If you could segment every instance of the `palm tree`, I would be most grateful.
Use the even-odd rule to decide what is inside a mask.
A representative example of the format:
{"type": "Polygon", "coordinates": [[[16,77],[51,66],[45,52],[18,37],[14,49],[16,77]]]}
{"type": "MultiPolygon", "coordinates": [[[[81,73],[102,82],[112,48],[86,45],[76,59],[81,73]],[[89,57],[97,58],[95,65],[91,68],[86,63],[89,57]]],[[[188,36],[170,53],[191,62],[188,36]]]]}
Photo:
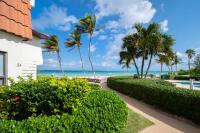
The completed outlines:
{"type": "Polygon", "coordinates": [[[155,23],[153,23],[149,25],[147,29],[147,33],[149,34],[148,40],[149,38],[148,43],[149,41],[148,46],[148,53],[150,56],[148,65],[145,76],[146,77],[149,71],[150,67],[152,63],[153,56],[156,56],[158,53],[160,46],[162,37],[159,31],[160,29],[160,25],[155,23]]]}
{"type": "Polygon", "coordinates": [[[94,15],[89,15],[85,16],[85,18],[80,19],[79,22],[82,28],[81,28],[83,31],[88,33],[89,35],[89,47],[88,56],[91,66],[92,70],[94,74],[95,77],[95,75],[94,68],[92,63],[91,56],[92,39],[93,34],[95,31],[96,20],[96,16],[94,15]]]}
{"type": "Polygon", "coordinates": [[[174,57],[174,53],[172,47],[174,45],[175,41],[172,37],[171,35],[166,34],[162,34],[162,38],[159,50],[159,53],[164,55],[166,56],[166,60],[165,64],[168,66],[169,70],[170,74],[172,70],[172,68],[174,57]]]}
{"type": "Polygon", "coordinates": [[[185,53],[187,54],[188,58],[188,67],[190,71],[191,68],[191,60],[195,55],[196,53],[194,49],[188,49],[188,51],[187,49],[185,53]]]}
{"type": "Polygon", "coordinates": [[[148,55],[150,55],[150,57],[147,69],[145,76],[145,78],[148,73],[149,69],[150,68],[153,56],[155,56],[157,54],[158,48],[160,42],[160,38],[159,31],[160,27],[159,24],[153,23],[146,28],[144,27],[140,24],[136,24],[134,27],[137,31],[136,35],[137,34],[139,38],[139,43],[141,51],[142,58],[141,73],[141,77],[142,79],[144,74],[144,70],[145,60],[149,59],[148,58],[148,55]]]}
{"type": "Polygon", "coordinates": [[[130,64],[132,59],[132,56],[130,55],[131,54],[126,51],[121,51],[119,55],[120,55],[120,59],[119,64],[122,65],[122,68],[126,68],[129,69],[130,68],[130,64]]]}
{"type": "Polygon", "coordinates": [[[79,29],[75,28],[75,29],[71,35],[70,34],[70,38],[67,39],[67,42],[65,42],[65,46],[68,48],[72,48],[77,47],[80,58],[82,69],[83,72],[84,70],[84,68],[82,56],[80,49],[81,45],[81,31],[79,29]]]}
{"type": "Polygon", "coordinates": [[[139,70],[136,62],[136,59],[139,58],[138,49],[139,51],[138,46],[138,38],[137,34],[131,34],[133,35],[128,35],[123,38],[122,53],[123,53],[125,54],[121,54],[120,52],[120,61],[122,58],[122,61],[124,56],[125,58],[126,56],[125,61],[128,55],[129,56],[128,60],[131,60],[127,62],[130,63],[132,60],[134,65],[135,66],[138,77],[140,76],[139,70]],[[126,52],[126,55],[125,53],[123,52],[126,52]]]}
{"type": "Polygon", "coordinates": [[[164,64],[168,64],[169,60],[169,59],[166,55],[162,54],[158,54],[157,64],[158,63],[162,64],[161,65],[160,74],[161,76],[163,72],[163,66],[164,64]]]}
{"type": "Polygon", "coordinates": [[[176,67],[176,73],[178,69],[178,64],[181,64],[182,63],[182,59],[178,57],[177,53],[175,53],[174,60],[174,64],[176,67]]]}
{"type": "Polygon", "coordinates": [[[59,63],[60,68],[64,76],[64,72],[62,67],[60,54],[59,43],[58,37],[55,35],[53,35],[51,36],[47,39],[45,40],[42,47],[44,50],[44,52],[52,53],[56,53],[57,55],[57,59],[59,63]]]}

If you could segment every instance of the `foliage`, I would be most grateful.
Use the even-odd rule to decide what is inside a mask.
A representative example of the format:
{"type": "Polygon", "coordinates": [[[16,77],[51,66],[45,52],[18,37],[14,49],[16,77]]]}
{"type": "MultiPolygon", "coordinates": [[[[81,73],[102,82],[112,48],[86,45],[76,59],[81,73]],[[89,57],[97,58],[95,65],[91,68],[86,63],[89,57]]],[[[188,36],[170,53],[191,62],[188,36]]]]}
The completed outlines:
{"type": "Polygon", "coordinates": [[[150,67],[152,63],[153,57],[155,57],[159,55],[162,55],[166,57],[164,63],[163,61],[161,62],[162,64],[165,63],[166,65],[171,66],[172,64],[173,51],[172,47],[175,41],[174,40],[170,35],[161,32],[160,29],[160,25],[156,23],[151,23],[148,27],[144,27],[144,26],[140,24],[137,24],[133,27],[136,29],[136,33],[130,34],[126,36],[123,38],[122,51],[120,51],[119,56],[120,54],[120,59],[119,63],[124,66],[122,67],[130,68],[130,64],[133,64],[137,71],[138,76],[140,76],[140,78],[147,77],[150,67]],[[140,71],[139,70],[136,59],[140,59],[140,57],[142,61],[140,71]],[[148,60],[147,68],[146,73],[144,73],[145,63],[148,60]]]}
{"type": "Polygon", "coordinates": [[[76,118],[86,120],[84,121],[78,121],[76,122],[74,128],[76,128],[72,131],[76,132],[80,132],[84,131],[89,133],[100,132],[114,132],[119,133],[123,132],[127,124],[127,119],[128,111],[126,105],[116,94],[112,92],[105,91],[99,90],[101,91],[94,91],[89,94],[86,101],[84,102],[84,106],[80,107],[76,118]]]}
{"type": "Polygon", "coordinates": [[[188,70],[179,70],[177,73],[177,75],[188,75],[193,77],[198,76],[200,76],[200,72],[198,72],[198,71],[195,67],[194,69],[188,70]]]}
{"type": "Polygon", "coordinates": [[[56,53],[57,55],[57,59],[59,63],[60,68],[63,74],[64,74],[64,72],[62,66],[60,53],[59,44],[59,40],[57,36],[55,35],[50,36],[49,38],[45,39],[44,43],[43,41],[43,46],[42,47],[44,50],[44,52],[52,53],[56,53]]]}
{"type": "Polygon", "coordinates": [[[187,49],[185,53],[187,54],[188,58],[188,67],[189,69],[188,70],[192,69],[191,68],[191,60],[195,55],[196,53],[194,49],[187,49]]]}
{"type": "Polygon", "coordinates": [[[71,33],[70,38],[67,39],[67,42],[65,42],[65,46],[68,48],[74,49],[73,48],[77,47],[79,55],[80,55],[80,59],[82,67],[82,70],[84,70],[83,62],[82,55],[80,49],[82,44],[81,41],[81,37],[82,33],[78,28],[74,28],[76,29],[71,33]]]}
{"type": "Polygon", "coordinates": [[[113,89],[142,101],[160,108],[166,111],[170,112],[179,116],[182,116],[190,119],[196,122],[200,122],[200,91],[195,90],[179,89],[171,85],[161,84],[155,82],[161,82],[159,81],[150,81],[127,78],[111,77],[112,78],[108,78],[108,86],[113,89]]]}
{"type": "Polygon", "coordinates": [[[195,57],[194,62],[195,72],[199,74],[200,76],[200,54],[199,54],[195,57]]]}
{"type": "Polygon", "coordinates": [[[98,29],[94,29],[96,28],[96,16],[94,15],[86,15],[85,17],[79,20],[79,24],[81,25],[76,26],[78,31],[80,31],[82,33],[88,33],[89,35],[89,39],[90,37],[89,41],[89,45],[88,56],[92,70],[95,76],[95,74],[93,64],[91,58],[91,51],[92,43],[92,39],[93,33],[98,29]]]}
{"type": "Polygon", "coordinates": [[[32,79],[27,80],[19,79],[21,80],[17,83],[14,82],[9,86],[4,87],[3,91],[1,94],[0,101],[3,101],[1,106],[3,106],[3,111],[7,111],[8,113],[8,119],[10,119],[21,120],[26,119],[31,116],[46,115],[50,115],[61,114],[65,112],[68,113],[72,113],[73,110],[77,109],[77,106],[82,103],[81,102],[84,98],[85,96],[90,90],[91,89],[87,81],[83,79],[76,79],[76,78],[69,80],[71,79],[65,78],[57,79],[53,77],[43,77],[36,80],[32,80],[32,79]]]}
{"type": "Polygon", "coordinates": [[[61,115],[31,117],[28,119],[22,121],[8,120],[1,120],[0,123],[0,130],[2,133],[13,132],[17,133],[26,132],[46,132],[73,133],[80,132],[84,133],[105,132],[120,132],[118,133],[124,132],[124,128],[126,127],[127,119],[127,108],[124,102],[115,94],[111,92],[104,91],[98,90],[100,91],[93,91],[88,95],[87,99],[84,100],[82,105],[79,106],[79,109],[74,112],[70,115],[65,113],[61,115]]]}
{"type": "Polygon", "coordinates": [[[193,79],[199,81],[200,81],[200,76],[186,76],[182,75],[178,75],[174,77],[174,80],[188,80],[193,79]]]}

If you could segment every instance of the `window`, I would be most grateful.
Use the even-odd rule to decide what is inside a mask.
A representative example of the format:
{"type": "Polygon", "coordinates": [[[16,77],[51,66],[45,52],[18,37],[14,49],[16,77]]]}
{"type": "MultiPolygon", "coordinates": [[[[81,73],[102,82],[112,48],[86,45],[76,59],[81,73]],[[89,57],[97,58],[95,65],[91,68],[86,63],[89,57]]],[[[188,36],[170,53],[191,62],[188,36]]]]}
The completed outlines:
{"type": "Polygon", "coordinates": [[[5,84],[6,82],[6,53],[5,52],[1,52],[0,50],[0,86],[5,84]]]}

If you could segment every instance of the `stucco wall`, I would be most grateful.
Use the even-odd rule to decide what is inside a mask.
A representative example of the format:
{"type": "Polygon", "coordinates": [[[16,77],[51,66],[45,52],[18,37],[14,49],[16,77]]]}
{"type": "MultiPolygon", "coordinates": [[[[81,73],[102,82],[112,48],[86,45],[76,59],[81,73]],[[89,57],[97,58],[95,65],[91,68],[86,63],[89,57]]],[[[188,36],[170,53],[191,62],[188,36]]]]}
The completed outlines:
{"type": "Polygon", "coordinates": [[[29,75],[32,74],[34,78],[36,77],[37,69],[37,65],[39,65],[43,64],[42,51],[41,47],[39,47],[39,39],[38,39],[34,37],[32,41],[23,41],[22,38],[15,36],[11,34],[5,33],[7,32],[0,31],[0,51],[8,52],[7,53],[7,58],[8,64],[7,68],[8,77],[10,77],[16,80],[17,80],[17,77],[20,76],[26,78],[28,74],[29,75]]]}

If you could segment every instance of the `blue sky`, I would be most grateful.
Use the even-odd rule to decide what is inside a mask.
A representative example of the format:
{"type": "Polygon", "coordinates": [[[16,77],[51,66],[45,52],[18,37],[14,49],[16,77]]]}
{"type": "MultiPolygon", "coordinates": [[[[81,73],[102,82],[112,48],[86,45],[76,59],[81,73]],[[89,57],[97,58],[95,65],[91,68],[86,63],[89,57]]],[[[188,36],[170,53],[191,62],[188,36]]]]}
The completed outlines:
{"type": "MultiPolygon", "coordinates": [[[[80,70],[81,66],[78,53],[76,49],[70,52],[63,46],[66,39],[72,31],[74,26],[80,18],[84,17],[87,13],[94,13],[97,17],[97,27],[104,27],[103,31],[95,33],[93,38],[92,57],[94,65],[96,70],[117,70],[121,69],[118,63],[119,58],[118,54],[120,50],[122,42],[121,40],[126,34],[135,32],[131,27],[136,23],[141,23],[146,25],[152,22],[156,22],[161,24],[162,31],[171,34],[176,41],[174,49],[181,58],[183,58],[183,64],[178,67],[181,68],[187,68],[186,64],[187,60],[186,56],[184,53],[186,49],[193,48],[200,52],[200,6],[200,0],[190,0],[192,1],[184,0],[41,0],[43,1],[36,0],[36,4],[34,8],[32,8],[32,13],[33,27],[38,30],[47,34],[51,35],[55,34],[58,35],[60,41],[61,55],[64,69],[73,69],[80,70]]],[[[55,54],[44,54],[44,65],[40,66],[40,69],[59,69],[55,54]]],[[[82,45],[81,51],[83,55],[85,68],[89,70],[90,68],[87,53],[88,55],[88,36],[84,35],[82,38],[82,45]]],[[[160,65],[154,62],[150,70],[160,70],[160,65]]]]}

